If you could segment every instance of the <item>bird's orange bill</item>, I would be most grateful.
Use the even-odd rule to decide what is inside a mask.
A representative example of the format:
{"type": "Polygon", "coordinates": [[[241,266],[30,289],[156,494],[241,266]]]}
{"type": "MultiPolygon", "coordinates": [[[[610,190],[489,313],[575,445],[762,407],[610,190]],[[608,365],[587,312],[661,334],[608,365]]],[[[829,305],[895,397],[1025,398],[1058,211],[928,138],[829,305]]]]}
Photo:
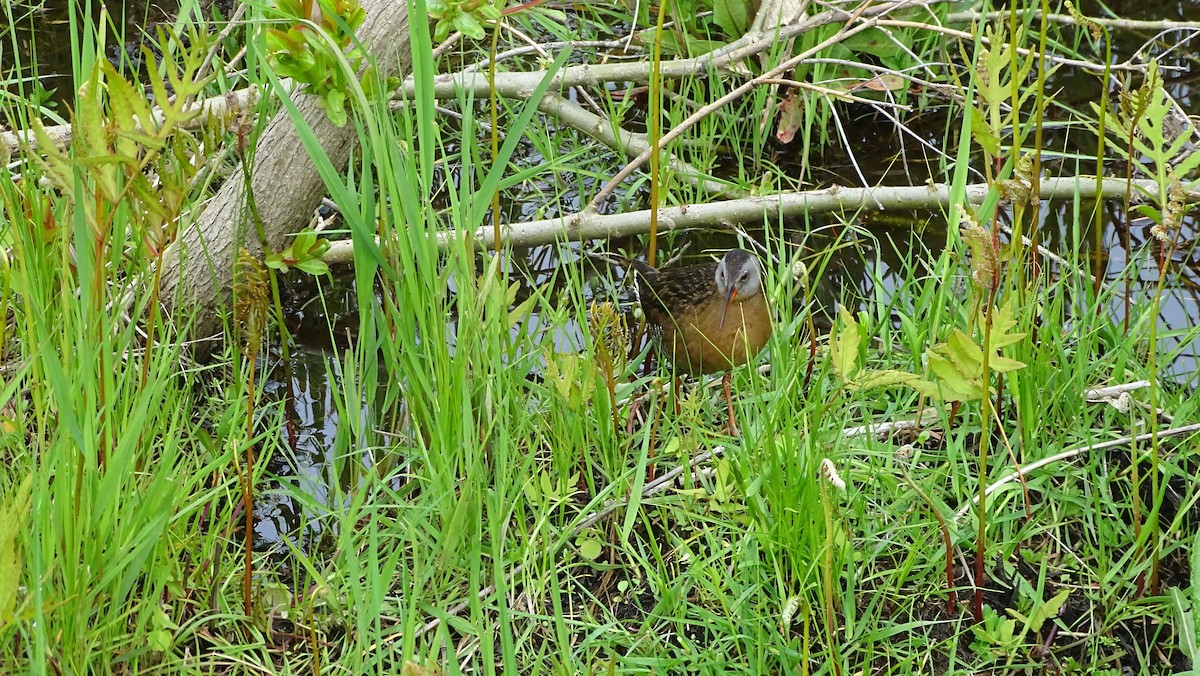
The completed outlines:
{"type": "Polygon", "coordinates": [[[737,297],[737,288],[732,285],[727,293],[727,297],[720,316],[719,324],[719,328],[723,328],[726,314],[729,306],[737,297]]]}

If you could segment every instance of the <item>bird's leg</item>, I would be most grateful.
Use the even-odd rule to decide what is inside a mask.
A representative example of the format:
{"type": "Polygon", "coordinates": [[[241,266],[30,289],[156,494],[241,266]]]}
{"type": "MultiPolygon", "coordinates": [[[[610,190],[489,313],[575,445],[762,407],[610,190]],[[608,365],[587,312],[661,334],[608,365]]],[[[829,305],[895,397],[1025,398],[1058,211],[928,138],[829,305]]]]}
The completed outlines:
{"type": "Polygon", "coordinates": [[[722,385],[727,405],[728,421],[728,431],[731,436],[737,436],[737,429],[732,401],[731,386],[731,373],[727,370],[722,379],[722,385]]]}

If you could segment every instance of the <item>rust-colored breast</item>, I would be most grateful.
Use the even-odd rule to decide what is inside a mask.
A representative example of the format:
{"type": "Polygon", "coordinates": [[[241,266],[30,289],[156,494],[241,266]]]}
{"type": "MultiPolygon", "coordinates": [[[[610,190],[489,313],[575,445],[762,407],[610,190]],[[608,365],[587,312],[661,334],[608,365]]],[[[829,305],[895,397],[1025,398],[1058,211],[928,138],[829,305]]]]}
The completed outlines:
{"type": "Polygon", "coordinates": [[[772,332],[772,324],[764,293],[731,302],[722,325],[721,313],[725,298],[717,291],[715,280],[716,263],[671,270],[650,272],[639,275],[639,289],[643,310],[648,321],[657,329],[662,353],[681,371],[696,375],[724,371],[748,362],[767,344],[772,332]]]}

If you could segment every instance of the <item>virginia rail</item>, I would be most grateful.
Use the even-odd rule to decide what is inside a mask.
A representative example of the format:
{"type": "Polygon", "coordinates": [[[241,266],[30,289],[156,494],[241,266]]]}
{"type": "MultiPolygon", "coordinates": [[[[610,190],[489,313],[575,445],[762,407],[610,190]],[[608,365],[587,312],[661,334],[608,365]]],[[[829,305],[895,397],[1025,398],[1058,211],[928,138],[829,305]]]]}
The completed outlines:
{"type": "Polygon", "coordinates": [[[725,371],[723,386],[728,406],[730,433],[735,431],[728,370],[752,359],[767,343],[772,333],[771,317],[762,286],[761,270],[757,259],[745,249],[730,249],[720,261],[658,271],[644,264],[638,266],[639,297],[645,317],[659,337],[661,352],[681,372],[697,375],[725,371]]]}

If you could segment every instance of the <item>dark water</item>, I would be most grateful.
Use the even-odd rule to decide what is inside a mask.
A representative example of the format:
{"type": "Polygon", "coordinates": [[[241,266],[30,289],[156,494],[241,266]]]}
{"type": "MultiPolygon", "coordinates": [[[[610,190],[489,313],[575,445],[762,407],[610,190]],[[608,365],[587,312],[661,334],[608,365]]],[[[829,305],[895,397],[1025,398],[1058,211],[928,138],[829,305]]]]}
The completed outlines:
{"type": "Polygon", "coordinates": [[[146,39],[154,40],[156,27],[170,21],[178,10],[178,0],[121,0],[105,2],[94,0],[46,0],[42,2],[5,1],[0,8],[0,77],[5,91],[24,100],[35,101],[43,107],[43,117],[56,122],[55,116],[66,120],[76,85],[73,77],[72,18],[77,32],[82,35],[103,33],[105,37],[103,50],[104,56],[120,70],[141,70],[143,58],[140,47],[146,39]]]}

